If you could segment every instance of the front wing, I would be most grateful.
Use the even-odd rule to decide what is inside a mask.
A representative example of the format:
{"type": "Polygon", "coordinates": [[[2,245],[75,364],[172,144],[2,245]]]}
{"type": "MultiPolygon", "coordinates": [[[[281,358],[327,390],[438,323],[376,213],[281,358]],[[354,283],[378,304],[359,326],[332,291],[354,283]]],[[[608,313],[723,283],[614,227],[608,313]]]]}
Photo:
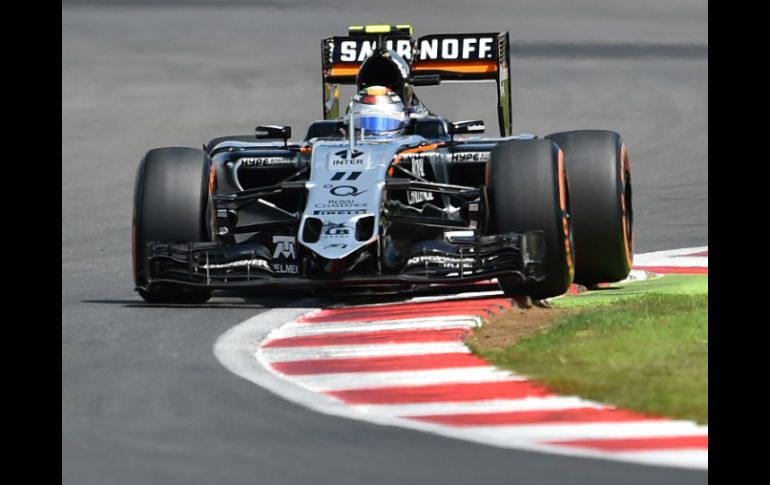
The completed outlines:
{"type": "Polygon", "coordinates": [[[300,264],[296,275],[278,274],[273,268],[276,263],[265,246],[244,244],[233,246],[226,246],[220,243],[178,243],[156,242],[148,243],[145,273],[148,277],[145,290],[168,285],[217,289],[264,287],[316,288],[320,286],[347,287],[366,287],[389,286],[407,287],[436,284],[465,284],[502,277],[510,277],[522,282],[544,280],[541,268],[544,250],[543,234],[540,230],[530,232],[483,236],[475,234],[448,238],[448,249],[423,249],[420,253],[411,255],[398,272],[377,270],[369,274],[354,273],[339,275],[327,275],[308,271],[308,264],[300,264]]]}

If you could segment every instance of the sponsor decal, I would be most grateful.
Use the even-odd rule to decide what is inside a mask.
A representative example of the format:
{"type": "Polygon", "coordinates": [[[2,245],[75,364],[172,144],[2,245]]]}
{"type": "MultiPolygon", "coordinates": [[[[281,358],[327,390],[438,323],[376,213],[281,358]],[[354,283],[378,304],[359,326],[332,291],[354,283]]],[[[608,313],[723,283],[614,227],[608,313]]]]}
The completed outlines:
{"type": "Polygon", "coordinates": [[[356,180],[363,172],[335,172],[331,179],[333,181],[337,181],[345,179],[348,180],[356,180]]]}
{"type": "Polygon", "coordinates": [[[398,155],[401,160],[406,162],[411,161],[418,160],[427,161],[432,158],[438,158],[443,154],[436,152],[415,152],[413,153],[406,153],[398,155]]]}
{"type": "Polygon", "coordinates": [[[332,237],[337,237],[350,236],[351,228],[344,223],[330,223],[325,226],[324,235],[332,237]]]}
{"type": "Polygon", "coordinates": [[[479,37],[475,36],[459,36],[455,37],[433,36],[427,36],[420,39],[419,46],[419,60],[423,61],[428,60],[471,60],[494,59],[493,45],[494,37],[490,36],[479,37]]]}
{"type": "MultiPolygon", "coordinates": [[[[340,43],[339,52],[332,52],[334,62],[361,62],[371,55],[374,51],[376,44],[375,40],[366,41],[358,40],[345,40],[340,43]]],[[[398,55],[411,60],[411,41],[408,39],[387,39],[386,44],[387,49],[395,50],[398,55]]]]}
{"type": "Polygon", "coordinates": [[[317,210],[313,211],[313,215],[351,215],[366,214],[368,210],[362,209],[353,209],[349,210],[317,210]]]}
{"type": "MultiPolygon", "coordinates": [[[[287,259],[296,260],[295,243],[295,236],[286,236],[274,235],[272,239],[273,243],[276,245],[273,255],[273,259],[282,258],[287,259]]],[[[297,264],[282,262],[273,262],[272,267],[273,271],[278,274],[299,274],[299,269],[297,264]]]]}
{"type": "Polygon", "coordinates": [[[348,166],[364,166],[364,159],[335,159],[330,162],[333,167],[348,166]]]}
{"type": "Polygon", "coordinates": [[[333,248],[346,249],[348,245],[345,243],[332,243],[334,244],[329,244],[324,247],[324,249],[329,249],[333,248]]]}
{"type": "Polygon", "coordinates": [[[339,197],[357,197],[357,196],[367,192],[367,190],[360,191],[358,187],[347,185],[334,186],[330,184],[328,184],[323,187],[327,188],[332,195],[339,197]]]}
{"type": "MultiPolygon", "coordinates": [[[[350,153],[350,158],[356,158],[363,154],[364,154],[364,152],[353,149],[350,153]]],[[[340,157],[346,157],[348,154],[349,150],[342,150],[334,153],[336,155],[340,157]]]]}
{"type": "MultiPolygon", "coordinates": [[[[434,200],[433,193],[421,191],[407,191],[407,200],[410,205],[434,200]]],[[[416,158],[412,160],[411,172],[414,176],[425,179],[426,174],[424,166],[424,159],[420,158],[416,158]]]]}
{"type": "Polygon", "coordinates": [[[452,256],[430,255],[421,255],[410,258],[407,262],[407,265],[428,264],[435,264],[442,268],[453,269],[459,269],[462,262],[463,268],[472,268],[476,262],[475,258],[461,258],[452,256]]]}
{"type": "Polygon", "coordinates": [[[294,264],[277,263],[273,263],[273,271],[278,274],[299,274],[299,270],[298,265],[294,264]]]}
{"type": "Polygon", "coordinates": [[[407,199],[409,204],[412,205],[423,202],[430,201],[434,200],[433,194],[429,192],[407,191],[407,199]]]}
{"type": "Polygon", "coordinates": [[[424,161],[421,157],[420,159],[416,159],[412,160],[412,174],[423,179],[425,176],[424,161]]]}
{"type": "MultiPolygon", "coordinates": [[[[495,35],[462,34],[450,35],[442,34],[422,36],[417,42],[418,60],[423,61],[468,60],[486,60],[495,58],[495,35]]],[[[335,44],[331,44],[332,52],[332,62],[362,62],[374,52],[376,40],[341,38],[339,42],[339,50],[335,44]]],[[[404,59],[411,60],[414,54],[410,40],[405,38],[395,39],[386,39],[386,47],[394,51],[404,59]]],[[[404,76],[408,76],[408,72],[404,72],[404,76]]]]}
{"type": "Polygon", "coordinates": [[[277,157],[246,157],[238,159],[242,167],[257,167],[276,166],[289,165],[293,164],[293,160],[291,158],[277,157]]]}
{"type": "Polygon", "coordinates": [[[253,267],[260,268],[265,270],[270,271],[270,268],[267,261],[260,259],[256,259],[242,260],[225,263],[217,264],[207,264],[201,265],[201,268],[206,269],[221,269],[239,267],[253,267]]]}
{"type": "Polygon", "coordinates": [[[369,205],[365,203],[360,203],[354,200],[329,200],[324,203],[316,203],[314,208],[323,209],[345,209],[357,207],[365,208],[369,205]]]}
{"type": "Polygon", "coordinates": [[[452,154],[451,162],[486,162],[489,160],[491,152],[458,152],[452,154]]]}
{"type": "Polygon", "coordinates": [[[356,165],[356,166],[360,166],[364,165],[364,159],[359,159],[357,158],[365,153],[354,149],[351,151],[347,150],[343,150],[333,153],[339,158],[331,161],[331,165],[334,167],[340,167],[356,165]]]}
{"type": "Polygon", "coordinates": [[[295,246],[295,238],[292,236],[282,236],[274,235],[272,239],[273,243],[276,244],[273,256],[274,259],[281,257],[291,259],[296,259],[295,246]]]}

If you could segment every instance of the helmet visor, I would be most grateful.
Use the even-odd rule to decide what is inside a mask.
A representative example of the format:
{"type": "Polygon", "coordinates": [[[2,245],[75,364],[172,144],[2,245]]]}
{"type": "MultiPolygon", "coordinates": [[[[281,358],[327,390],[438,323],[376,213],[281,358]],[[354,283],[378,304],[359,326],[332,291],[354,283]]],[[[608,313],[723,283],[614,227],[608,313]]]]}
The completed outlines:
{"type": "Polygon", "coordinates": [[[378,115],[360,115],[355,121],[355,127],[358,129],[364,129],[365,131],[376,132],[391,131],[399,129],[404,124],[402,120],[386,116],[378,115]]]}

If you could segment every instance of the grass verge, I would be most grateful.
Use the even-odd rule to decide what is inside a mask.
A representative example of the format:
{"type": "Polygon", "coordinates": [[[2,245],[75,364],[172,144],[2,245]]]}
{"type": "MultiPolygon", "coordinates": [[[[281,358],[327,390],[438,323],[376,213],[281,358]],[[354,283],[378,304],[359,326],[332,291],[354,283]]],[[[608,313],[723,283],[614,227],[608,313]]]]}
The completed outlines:
{"type": "MultiPolygon", "coordinates": [[[[501,368],[508,368],[544,383],[560,394],[575,395],[646,413],[708,423],[708,276],[671,275],[648,281],[631,283],[557,300],[549,324],[536,326],[529,334],[520,332],[514,342],[505,342],[503,335],[516,334],[515,328],[526,326],[527,311],[517,310],[503,313],[478,330],[469,343],[472,351],[501,368]]],[[[542,309],[537,318],[543,320],[542,309]]]]}

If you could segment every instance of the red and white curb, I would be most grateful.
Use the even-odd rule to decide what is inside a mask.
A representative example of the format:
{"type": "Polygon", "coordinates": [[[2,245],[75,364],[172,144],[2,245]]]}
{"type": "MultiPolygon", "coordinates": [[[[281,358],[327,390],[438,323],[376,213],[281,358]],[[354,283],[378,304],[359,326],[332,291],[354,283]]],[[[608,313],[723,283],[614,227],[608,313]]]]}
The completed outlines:
{"type": "Polygon", "coordinates": [[[672,250],[660,251],[635,255],[634,260],[634,268],[660,274],[708,274],[708,246],[702,247],[688,248],[672,250]]]}
{"type": "MultiPolygon", "coordinates": [[[[258,315],[222,334],[214,347],[215,356],[232,372],[298,404],[323,413],[385,425],[399,426],[500,447],[665,466],[706,469],[708,460],[708,427],[687,421],[644,415],[572,396],[560,396],[514,372],[497,369],[471,353],[462,340],[487,317],[511,306],[511,300],[488,293],[419,298],[403,303],[324,309],[310,308],[276,309],[258,315]]],[[[705,248],[692,248],[676,254],[656,253],[644,267],[676,267],[672,261],[700,258],[705,248]]]]}

